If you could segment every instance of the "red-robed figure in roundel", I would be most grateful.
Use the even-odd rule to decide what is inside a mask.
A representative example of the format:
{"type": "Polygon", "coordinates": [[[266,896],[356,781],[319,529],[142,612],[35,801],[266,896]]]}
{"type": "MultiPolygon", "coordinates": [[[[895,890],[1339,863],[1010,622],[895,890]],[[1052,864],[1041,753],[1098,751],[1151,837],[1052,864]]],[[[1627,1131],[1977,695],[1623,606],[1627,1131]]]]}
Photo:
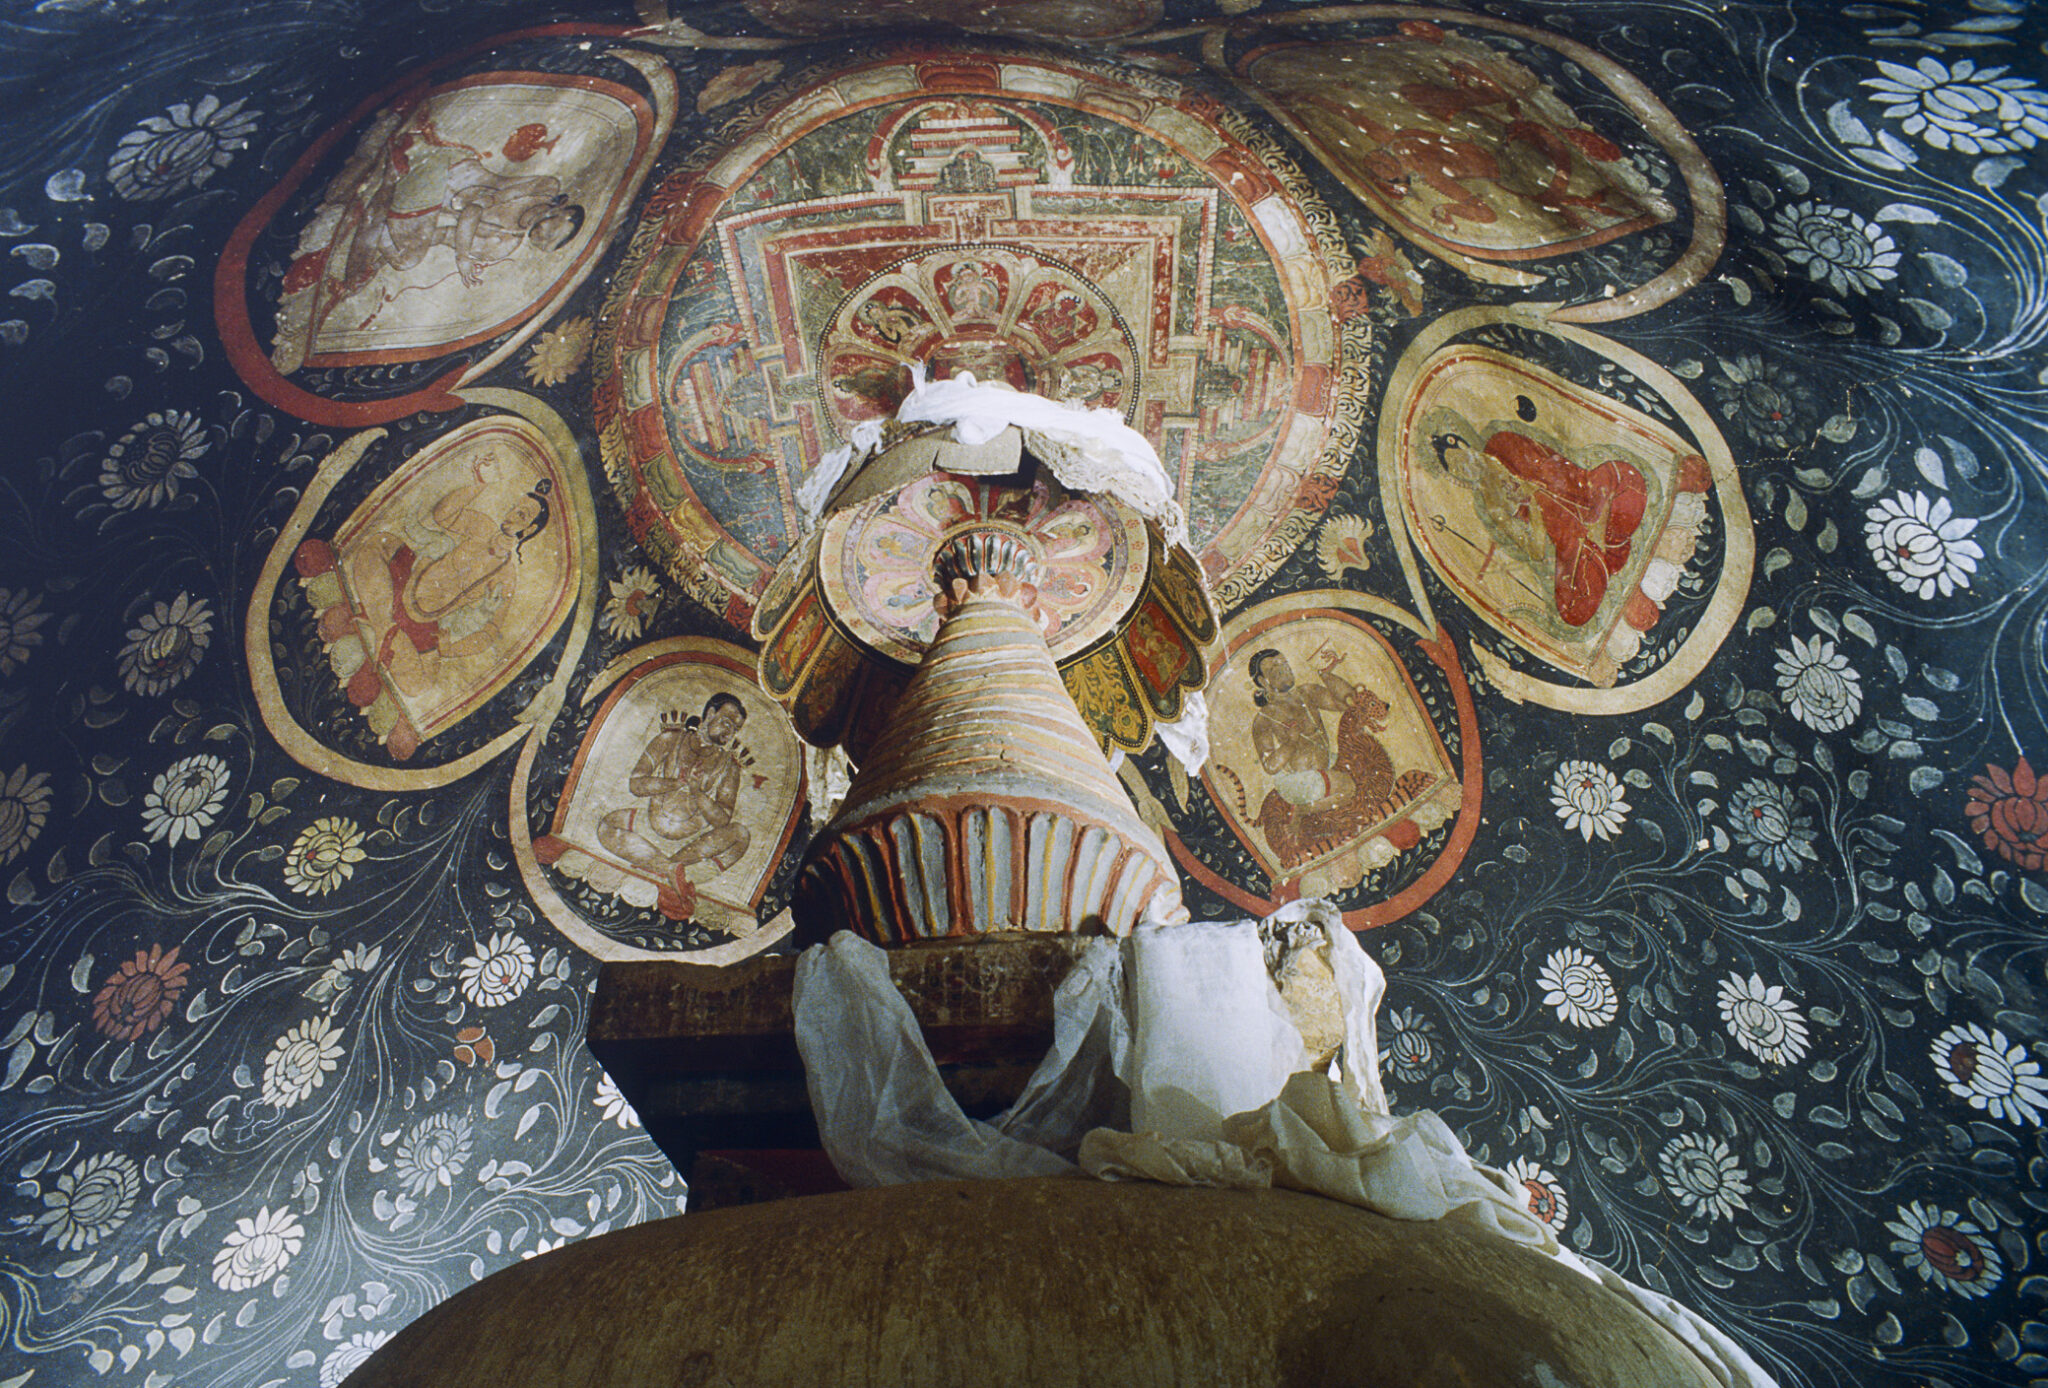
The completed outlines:
{"type": "Polygon", "coordinates": [[[1479,451],[1455,431],[1435,435],[1430,442],[1444,471],[1473,490],[1490,522],[1507,531],[1510,544],[1539,559],[1547,549],[1554,566],[1554,602],[1563,622],[1576,627],[1590,621],[1601,608],[1611,577],[1627,565],[1649,498],[1643,473],[1627,462],[1610,459],[1590,468],[1580,467],[1562,453],[1526,435],[1504,429],[1490,435],[1479,451]]]}

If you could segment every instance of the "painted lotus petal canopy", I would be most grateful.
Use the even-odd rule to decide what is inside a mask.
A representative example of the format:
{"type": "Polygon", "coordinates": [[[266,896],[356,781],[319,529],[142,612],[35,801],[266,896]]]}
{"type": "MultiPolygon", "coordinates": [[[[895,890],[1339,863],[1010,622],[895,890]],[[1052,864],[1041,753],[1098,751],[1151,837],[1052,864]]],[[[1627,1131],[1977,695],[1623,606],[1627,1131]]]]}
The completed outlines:
{"type": "Polygon", "coordinates": [[[433,1303],[528,1255],[674,1211],[687,1195],[631,1103],[581,1046],[582,1000],[604,962],[754,966],[791,948],[801,865],[942,621],[926,563],[959,518],[1004,519],[1046,565],[1037,621],[1064,694],[1193,917],[1223,920],[1325,897],[1386,971],[1385,1078],[1394,1111],[1435,1110],[1479,1162],[1511,1173],[1559,1240],[1723,1324],[1789,1388],[2017,1382],[2038,1375],[2048,813],[2039,303],[2048,86],[2038,14],[2024,5],[1353,5],[1291,0],[598,0],[588,5],[46,0],[0,24],[11,136],[0,162],[0,1093],[0,1161],[12,1175],[0,1379],[336,1384],[433,1303]],[[976,442],[900,418],[920,384],[960,393],[971,375],[1142,438],[1160,473],[1123,491],[1088,480],[1086,448],[1041,426],[976,442]],[[1201,724],[1208,756],[1179,759],[1161,729],[1201,724]]]}

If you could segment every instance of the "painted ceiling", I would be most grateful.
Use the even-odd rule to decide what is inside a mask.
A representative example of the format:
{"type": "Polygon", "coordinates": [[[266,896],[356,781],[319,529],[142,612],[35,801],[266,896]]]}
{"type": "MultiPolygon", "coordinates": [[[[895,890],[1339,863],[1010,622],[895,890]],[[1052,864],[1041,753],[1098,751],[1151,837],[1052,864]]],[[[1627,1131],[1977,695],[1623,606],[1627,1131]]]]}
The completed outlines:
{"type": "MultiPolygon", "coordinates": [[[[2043,23],[2021,3],[1317,5],[1268,0],[1046,0],[589,6],[43,0],[0,17],[0,267],[0,890],[0,1383],[335,1384],[398,1326],[495,1267],[684,1205],[684,1188],[580,1042],[597,961],[659,953],[715,962],[787,945],[779,913],[811,821],[804,755],[784,707],[815,686],[888,689],[931,604],[912,553],[947,516],[1005,503],[952,483],[834,518],[815,604],[770,580],[811,538],[796,491],[821,458],[928,378],[969,374],[1116,413],[1159,449],[1223,620],[1206,663],[1214,755],[1193,777],[1152,742],[1119,775],[1172,853],[1197,916],[1234,918],[1304,894],[1333,896],[1391,980],[1381,1031],[1395,1107],[1440,1110],[1480,1159],[1509,1168],[1571,1246],[1715,1318],[1788,1385],[2048,1383],[2037,1244],[2048,1186],[2048,816],[2042,432],[2048,410],[2043,23]]],[[[1112,504],[1043,493],[1018,518],[1058,552],[1062,675],[1108,747],[1179,710],[1189,569],[1137,594],[1148,532],[1112,504]]]]}

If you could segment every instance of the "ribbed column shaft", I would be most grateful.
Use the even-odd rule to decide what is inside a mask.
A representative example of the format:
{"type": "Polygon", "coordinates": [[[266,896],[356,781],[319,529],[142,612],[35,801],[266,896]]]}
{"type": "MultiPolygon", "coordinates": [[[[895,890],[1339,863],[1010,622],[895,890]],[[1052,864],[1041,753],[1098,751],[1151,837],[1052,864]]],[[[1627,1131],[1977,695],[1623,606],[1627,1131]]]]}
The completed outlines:
{"type": "Polygon", "coordinates": [[[1072,930],[1097,921],[1121,934],[1145,914],[1172,914],[1179,906],[1177,881],[1158,836],[1139,819],[1062,682],[1037,623],[1020,602],[980,586],[956,602],[914,675],[887,729],[856,775],[837,815],[813,842],[795,900],[800,932],[813,936],[843,925],[884,943],[1001,929],[1072,930]]]}

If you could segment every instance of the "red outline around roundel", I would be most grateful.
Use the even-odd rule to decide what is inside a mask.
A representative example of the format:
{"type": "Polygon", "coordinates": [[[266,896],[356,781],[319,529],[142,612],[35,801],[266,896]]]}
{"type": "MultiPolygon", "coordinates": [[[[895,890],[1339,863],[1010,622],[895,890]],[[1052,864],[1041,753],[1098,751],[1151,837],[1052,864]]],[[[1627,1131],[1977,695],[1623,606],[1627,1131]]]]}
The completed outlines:
{"type": "Polygon", "coordinates": [[[438,71],[513,40],[573,34],[623,38],[641,31],[636,26],[563,24],[520,30],[489,37],[413,70],[366,97],[319,136],[294,163],[282,178],[249,209],[226,241],[215,275],[214,316],[226,355],[240,379],[266,401],[313,423],[335,427],[358,428],[388,422],[420,410],[447,411],[465,403],[450,392],[468,368],[460,365],[407,395],[378,401],[340,402],[303,390],[276,372],[250,325],[246,280],[248,257],[256,238],[304,183],[318,163],[369,115],[403,91],[422,85],[438,71]]]}
{"type": "MultiPolygon", "coordinates": [[[[1476,836],[1480,817],[1482,768],[1475,703],[1448,632],[1439,624],[1435,640],[1418,640],[1417,645],[1439,667],[1449,682],[1457,712],[1460,741],[1461,804],[1451,834],[1439,856],[1418,880],[1385,901],[1342,913],[1345,926],[1357,932],[1398,921],[1419,908],[1445,886],[1461,864],[1476,836]]],[[[1298,897],[1298,890],[1288,884],[1275,899],[1262,898],[1227,881],[1200,861],[1175,831],[1167,830],[1165,838],[1174,858],[1197,882],[1242,909],[1263,915],[1298,897]]]]}

